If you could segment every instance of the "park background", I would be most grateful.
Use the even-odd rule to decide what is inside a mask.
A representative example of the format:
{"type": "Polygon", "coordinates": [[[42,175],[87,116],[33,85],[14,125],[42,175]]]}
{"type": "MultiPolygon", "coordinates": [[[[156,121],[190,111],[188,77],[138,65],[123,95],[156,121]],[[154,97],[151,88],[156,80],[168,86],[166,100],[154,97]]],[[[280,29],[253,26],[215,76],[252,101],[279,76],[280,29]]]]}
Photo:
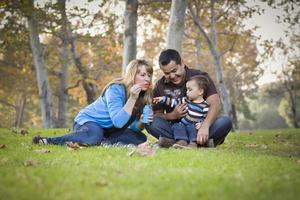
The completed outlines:
{"type": "Polygon", "coordinates": [[[111,80],[122,75],[122,70],[131,59],[138,58],[145,58],[151,61],[155,69],[154,82],[162,76],[158,66],[158,55],[164,48],[174,48],[181,52],[184,61],[188,66],[208,72],[216,83],[223,103],[223,113],[230,116],[234,123],[234,130],[273,129],[293,127],[299,127],[299,87],[300,83],[299,66],[299,1],[274,1],[268,0],[246,1],[173,1],[162,1],[148,0],[140,1],[92,0],[84,1],[70,0],[50,1],[45,0],[31,1],[5,0],[0,3],[1,14],[0,39],[0,127],[35,128],[39,127],[52,128],[71,127],[73,119],[80,109],[97,99],[103,87],[111,80]]]}
{"type": "Polygon", "coordinates": [[[238,1],[232,0],[125,0],[60,0],[56,1],[44,0],[1,0],[0,5],[0,149],[0,199],[173,199],[223,199],[294,200],[300,197],[300,169],[299,101],[300,71],[299,52],[299,1],[273,0],[238,1]],[[96,99],[107,82],[121,75],[125,65],[134,57],[143,57],[151,61],[155,68],[154,82],[162,76],[157,63],[159,53],[167,47],[179,50],[188,66],[208,72],[214,80],[219,90],[223,107],[222,113],[233,118],[235,132],[230,132],[224,143],[216,148],[176,149],[157,148],[156,140],[148,134],[148,143],[138,147],[128,146],[97,146],[85,148],[80,146],[32,145],[32,138],[37,135],[52,137],[62,135],[70,131],[73,119],[79,110],[96,99]]]}

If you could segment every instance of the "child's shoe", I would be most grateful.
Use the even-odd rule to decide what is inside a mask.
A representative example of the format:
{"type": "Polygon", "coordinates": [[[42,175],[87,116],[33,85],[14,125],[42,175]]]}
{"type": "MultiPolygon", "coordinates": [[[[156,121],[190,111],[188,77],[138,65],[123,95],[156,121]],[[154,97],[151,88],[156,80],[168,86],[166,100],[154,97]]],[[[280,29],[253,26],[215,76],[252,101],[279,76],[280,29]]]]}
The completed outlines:
{"type": "Polygon", "coordinates": [[[172,146],[176,141],[173,139],[172,139],[165,137],[161,137],[160,135],[159,140],[159,146],[163,148],[168,148],[172,146]]]}
{"type": "Polygon", "coordinates": [[[210,148],[214,148],[215,147],[214,140],[213,139],[209,139],[206,144],[207,147],[210,148]]]}

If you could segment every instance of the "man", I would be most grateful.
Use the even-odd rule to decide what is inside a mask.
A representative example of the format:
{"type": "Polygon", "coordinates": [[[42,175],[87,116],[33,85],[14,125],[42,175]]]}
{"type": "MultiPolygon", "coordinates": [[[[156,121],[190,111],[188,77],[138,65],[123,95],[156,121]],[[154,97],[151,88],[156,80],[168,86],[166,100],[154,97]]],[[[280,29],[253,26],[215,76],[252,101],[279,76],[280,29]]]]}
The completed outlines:
{"type": "MultiPolygon", "coordinates": [[[[153,92],[155,97],[162,96],[168,96],[176,99],[184,97],[186,94],[186,82],[193,76],[198,75],[202,75],[207,77],[209,81],[209,87],[205,98],[209,105],[209,110],[205,119],[200,126],[196,126],[198,130],[197,135],[197,143],[201,146],[216,146],[223,143],[232,126],[230,118],[224,116],[218,117],[221,106],[219,95],[217,93],[216,88],[212,80],[207,73],[202,71],[188,68],[183,62],[178,52],[172,49],[162,51],[159,57],[159,61],[160,69],[163,71],[164,75],[156,84],[153,92]],[[212,138],[213,144],[208,145],[208,140],[212,138]]],[[[158,139],[159,137],[160,146],[165,147],[171,147],[176,141],[174,138],[172,127],[172,123],[179,122],[181,118],[185,116],[188,109],[186,103],[183,102],[178,104],[174,109],[163,104],[158,104],[153,106],[154,116],[154,120],[152,124],[146,127],[148,132],[158,139]]]]}

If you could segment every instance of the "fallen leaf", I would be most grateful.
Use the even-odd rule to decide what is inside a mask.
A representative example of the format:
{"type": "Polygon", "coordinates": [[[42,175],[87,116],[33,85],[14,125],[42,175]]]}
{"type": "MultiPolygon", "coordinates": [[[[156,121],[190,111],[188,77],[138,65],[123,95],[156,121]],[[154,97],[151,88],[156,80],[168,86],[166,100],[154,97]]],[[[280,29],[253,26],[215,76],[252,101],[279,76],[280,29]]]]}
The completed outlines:
{"type": "Polygon", "coordinates": [[[300,164],[300,160],[297,160],[297,163],[300,164]]]}
{"type": "Polygon", "coordinates": [[[103,187],[108,185],[108,181],[104,180],[100,180],[96,182],[96,186],[103,187]]]}
{"type": "Polygon", "coordinates": [[[66,142],[66,144],[68,148],[68,150],[77,150],[82,149],[87,147],[87,145],[81,144],[80,143],[66,142]]]}
{"type": "Polygon", "coordinates": [[[24,160],[24,164],[23,162],[24,166],[28,167],[29,166],[36,166],[38,163],[36,161],[30,160],[26,160],[25,162],[24,160]]]}
{"type": "Polygon", "coordinates": [[[0,144],[0,149],[8,147],[4,144],[0,144]]]}
{"type": "Polygon", "coordinates": [[[150,146],[146,141],[145,143],[141,143],[143,144],[138,145],[136,149],[128,153],[128,156],[133,156],[131,155],[136,154],[144,156],[154,156],[156,152],[156,150],[150,146]]]}
{"type": "Polygon", "coordinates": [[[44,153],[50,153],[50,150],[46,149],[38,149],[34,150],[35,152],[43,154],[44,153]]]}
{"type": "Polygon", "coordinates": [[[259,146],[258,144],[247,144],[244,146],[251,148],[255,148],[259,146]]]}
{"type": "Polygon", "coordinates": [[[264,144],[259,147],[262,149],[267,149],[268,147],[268,146],[264,144]]]}
{"type": "Polygon", "coordinates": [[[20,131],[21,135],[25,135],[29,134],[28,130],[24,129],[21,129],[20,131]]]}

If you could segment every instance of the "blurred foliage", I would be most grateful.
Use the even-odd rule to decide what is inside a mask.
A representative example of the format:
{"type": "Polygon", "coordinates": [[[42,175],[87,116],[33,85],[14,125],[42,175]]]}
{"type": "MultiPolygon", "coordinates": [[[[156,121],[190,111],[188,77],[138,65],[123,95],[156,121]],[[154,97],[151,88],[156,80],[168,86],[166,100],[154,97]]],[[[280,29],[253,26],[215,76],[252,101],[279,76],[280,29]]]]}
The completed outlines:
{"type": "MultiPolygon", "coordinates": [[[[259,6],[247,7],[244,1],[221,0],[216,3],[219,48],[222,54],[222,64],[231,99],[236,108],[240,128],[246,129],[287,127],[291,112],[286,107],[290,101],[282,86],[283,82],[271,84],[259,89],[257,83],[263,72],[259,66],[265,59],[274,56],[274,48],[282,49],[288,56],[299,47],[299,35],[296,28],[298,23],[299,12],[297,11],[298,2],[292,1],[285,1],[281,5],[268,0],[270,6],[288,6],[284,16],[279,16],[278,23],[290,23],[288,35],[295,46],[291,47],[281,41],[265,41],[265,54],[260,55],[256,47],[259,38],[254,35],[256,28],[246,29],[243,24],[243,20],[264,12],[259,6]],[[291,20],[286,19],[289,15],[291,20]]],[[[33,65],[26,22],[18,7],[19,0],[10,1],[5,0],[0,2],[0,17],[1,21],[0,38],[0,118],[1,116],[0,127],[10,127],[15,125],[20,99],[25,98],[26,101],[23,120],[23,127],[37,127],[41,126],[39,99],[35,73],[33,65]]],[[[112,79],[121,75],[121,69],[123,50],[123,21],[120,6],[120,1],[99,1],[97,9],[92,11],[77,2],[68,2],[69,6],[67,12],[71,30],[76,37],[77,51],[83,64],[89,71],[88,81],[97,84],[97,94],[99,95],[104,85],[112,79]]],[[[165,46],[171,1],[158,1],[147,0],[139,1],[138,14],[138,34],[142,42],[138,49],[138,54],[152,61],[155,67],[154,82],[162,75],[158,67],[157,57],[159,53],[165,46]]],[[[36,1],[40,31],[40,37],[43,44],[45,62],[49,71],[49,78],[54,96],[54,105],[57,110],[58,98],[60,59],[60,52],[62,45],[59,34],[61,17],[57,9],[57,5],[51,1],[36,1]]],[[[187,11],[182,54],[184,61],[188,66],[206,71],[216,80],[212,57],[203,37],[198,34],[189,14],[187,11]],[[200,48],[196,49],[196,39],[200,42],[200,48]]],[[[68,118],[69,126],[72,126],[72,120],[80,109],[87,105],[86,96],[81,84],[82,76],[76,68],[71,58],[69,58],[69,103],[68,118]]],[[[299,57],[289,56],[290,61],[287,67],[288,74],[294,77],[290,83],[296,93],[297,105],[297,113],[299,113],[299,57]]],[[[208,33],[210,29],[210,20],[209,1],[202,1],[197,11],[208,33]]],[[[85,4],[95,4],[96,1],[89,1],[85,4]]]]}

